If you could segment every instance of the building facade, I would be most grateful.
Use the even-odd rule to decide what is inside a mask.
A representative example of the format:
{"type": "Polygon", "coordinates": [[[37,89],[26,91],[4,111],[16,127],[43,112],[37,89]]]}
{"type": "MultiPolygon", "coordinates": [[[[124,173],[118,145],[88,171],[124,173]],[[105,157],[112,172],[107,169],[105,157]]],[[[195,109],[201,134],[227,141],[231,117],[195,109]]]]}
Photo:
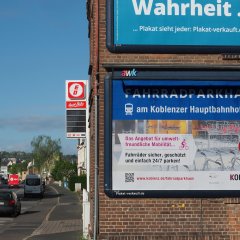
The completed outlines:
{"type": "MultiPolygon", "coordinates": [[[[111,28],[114,24],[109,22],[116,12],[110,14],[106,11],[112,11],[109,5],[110,1],[102,0],[87,0],[87,15],[89,23],[90,58],[89,76],[90,76],[89,116],[90,136],[90,217],[89,234],[92,238],[109,240],[126,239],[192,239],[196,240],[209,239],[240,239],[240,208],[238,168],[233,165],[233,161],[237,164],[237,152],[239,137],[239,123],[238,102],[233,103],[235,111],[232,116],[222,117],[221,111],[217,118],[206,112],[207,118],[186,111],[191,104],[196,106],[205,100],[202,91],[194,104],[192,100],[178,99],[179,93],[160,92],[166,79],[165,89],[180,89],[189,90],[205,89],[212,85],[211,90],[207,90],[208,104],[213,107],[209,110],[212,114],[221,104],[217,99],[225,99],[223,106],[233,99],[238,99],[238,92],[240,78],[239,67],[240,60],[239,55],[225,44],[221,51],[215,47],[197,49],[195,46],[187,48],[170,47],[163,42],[161,47],[155,49],[142,42],[143,47],[127,48],[118,48],[118,44],[111,46],[111,28]],[[172,152],[173,148],[168,148],[163,144],[149,152],[144,144],[152,137],[171,137],[173,142],[174,136],[187,136],[188,144],[195,140],[195,150],[186,149],[181,158],[179,150],[172,152]],[[129,182],[133,181],[133,175],[125,175],[125,182],[118,177],[119,166],[131,169],[121,173],[134,174],[150,171],[151,173],[160,172],[157,178],[166,177],[166,185],[159,181],[149,182],[142,182],[129,188],[129,182]],[[124,100],[119,100],[122,96],[118,91],[118,81],[123,81],[128,88],[135,88],[137,84],[141,89],[147,86],[152,89],[158,89],[158,92],[139,92],[123,91],[135,100],[128,105],[124,100]],[[167,164],[153,164],[153,159],[148,160],[143,158],[145,152],[152,154],[175,154],[178,158],[160,158],[171,162],[167,164]],[[120,135],[126,138],[143,136],[142,145],[124,149],[120,135]],[[158,98],[166,104],[173,102],[170,109],[166,110],[157,109],[149,105],[149,101],[158,101],[158,98]],[[139,104],[139,118],[131,116],[131,109],[133,104],[139,104]],[[125,108],[124,117],[115,111],[113,107],[123,103],[125,108]],[[184,159],[187,154],[193,154],[198,162],[188,164],[184,159]],[[179,183],[180,179],[192,178],[199,178],[195,185],[190,183],[179,183]],[[202,185],[206,177],[201,178],[202,171],[207,177],[220,178],[220,182],[208,181],[202,185]],[[219,86],[223,89],[229,89],[231,96],[225,97],[224,92],[213,92],[219,86]],[[127,158],[119,157],[119,152],[128,154],[129,148],[132,152],[128,162],[127,158]],[[222,180],[222,171],[231,181],[225,186],[222,180]],[[138,161],[135,154],[139,154],[141,162],[138,166],[130,163],[138,161]],[[224,163],[217,158],[229,158],[230,166],[224,163]],[[181,107],[181,116],[177,117],[177,107],[181,107]],[[113,163],[114,153],[117,159],[118,163],[113,163]],[[174,160],[184,162],[176,165],[174,160]],[[147,80],[154,85],[149,87],[147,80]],[[231,81],[230,87],[225,83],[231,81]],[[145,93],[144,101],[140,101],[145,93]],[[163,116],[158,118],[155,113],[163,116]],[[123,147],[121,151],[115,149],[123,147]],[[201,158],[204,162],[199,164],[201,158]],[[119,165],[122,160],[126,162],[119,165]],[[237,92],[232,93],[234,88],[237,92]],[[209,153],[215,152],[214,156],[209,153]]],[[[226,5],[224,15],[230,14],[230,6],[226,5]]],[[[126,4],[139,1],[125,1],[126,4]]],[[[184,29],[172,30],[175,31],[184,31],[184,29]]],[[[145,28],[144,33],[151,30],[145,28]]],[[[191,43],[191,39],[184,39],[191,43]]],[[[124,24],[130,24],[127,20],[124,24]]]]}

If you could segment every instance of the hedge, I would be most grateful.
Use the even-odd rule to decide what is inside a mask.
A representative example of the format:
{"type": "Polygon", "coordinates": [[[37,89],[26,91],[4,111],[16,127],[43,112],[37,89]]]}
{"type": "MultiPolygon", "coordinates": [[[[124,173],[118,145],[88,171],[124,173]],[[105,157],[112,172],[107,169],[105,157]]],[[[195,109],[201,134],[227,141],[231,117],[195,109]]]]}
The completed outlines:
{"type": "Polygon", "coordinates": [[[75,183],[81,183],[81,189],[84,189],[82,188],[86,189],[87,185],[86,176],[85,174],[83,175],[78,176],[76,175],[72,175],[69,179],[68,183],[68,187],[71,191],[75,191],[75,183]]]}

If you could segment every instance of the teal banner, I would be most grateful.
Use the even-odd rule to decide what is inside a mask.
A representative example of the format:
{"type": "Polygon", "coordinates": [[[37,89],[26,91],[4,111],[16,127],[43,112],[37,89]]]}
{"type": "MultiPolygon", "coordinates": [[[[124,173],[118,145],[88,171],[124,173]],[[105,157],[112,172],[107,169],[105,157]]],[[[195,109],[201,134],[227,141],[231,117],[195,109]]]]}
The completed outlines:
{"type": "Polygon", "coordinates": [[[113,19],[107,19],[111,22],[111,44],[116,47],[129,45],[134,46],[181,46],[228,47],[240,47],[240,1],[232,0],[109,0],[111,7],[109,16],[113,19]]]}

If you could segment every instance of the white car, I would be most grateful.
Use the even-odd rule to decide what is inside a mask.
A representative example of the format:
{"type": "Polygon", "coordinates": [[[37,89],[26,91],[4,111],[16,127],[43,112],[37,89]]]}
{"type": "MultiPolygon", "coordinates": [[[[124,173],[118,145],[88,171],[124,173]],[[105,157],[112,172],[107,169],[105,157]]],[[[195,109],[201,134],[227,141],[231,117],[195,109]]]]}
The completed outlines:
{"type": "Polygon", "coordinates": [[[41,176],[36,174],[31,174],[27,175],[25,180],[24,187],[24,197],[31,196],[38,196],[42,198],[44,193],[44,188],[41,176]]]}

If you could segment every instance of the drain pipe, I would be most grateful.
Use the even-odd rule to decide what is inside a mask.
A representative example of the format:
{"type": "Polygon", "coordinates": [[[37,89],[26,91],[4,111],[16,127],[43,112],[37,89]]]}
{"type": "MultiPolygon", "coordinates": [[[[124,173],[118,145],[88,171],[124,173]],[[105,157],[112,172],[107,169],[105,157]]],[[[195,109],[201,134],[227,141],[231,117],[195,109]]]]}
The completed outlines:
{"type": "Polygon", "coordinates": [[[94,179],[95,177],[94,186],[94,223],[94,240],[98,239],[97,238],[98,224],[98,110],[97,112],[98,106],[98,97],[97,95],[93,98],[95,98],[95,168],[94,179]]]}
{"type": "Polygon", "coordinates": [[[98,145],[99,147],[98,140],[98,90],[99,70],[99,1],[95,0],[95,8],[96,6],[95,13],[95,20],[96,18],[95,25],[95,44],[96,42],[95,48],[95,52],[94,56],[96,73],[95,77],[94,88],[94,94],[95,114],[95,162],[94,183],[94,240],[97,240],[98,230],[98,219],[99,209],[98,202],[99,204],[98,193],[98,170],[99,172],[98,165],[98,145]]]}

